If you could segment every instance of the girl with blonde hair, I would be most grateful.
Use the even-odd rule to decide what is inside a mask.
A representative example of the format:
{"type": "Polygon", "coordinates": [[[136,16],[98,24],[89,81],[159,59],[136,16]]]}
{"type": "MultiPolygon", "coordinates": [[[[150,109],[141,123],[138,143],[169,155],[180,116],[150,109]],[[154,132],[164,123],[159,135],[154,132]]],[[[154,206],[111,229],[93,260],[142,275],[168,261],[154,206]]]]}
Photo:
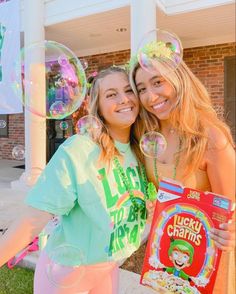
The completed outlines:
{"type": "MultiPolygon", "coordinates": [[[[145,157],[145,163],[148,179],[154,182],[157,188],[159,180],[164,177],[179,181],[185,186],[204,191],[211,191],[218,194],[224,195],[234,201],[235,191],[235,156],[233,140],[227,125],[217,117],[216,113],[212,106],[209,95],[203,85],[182,60],[175,70],[168,68],[162,59],[158,60],[156,69],[148,71],[140,66],[135,56],[131,61],[130,76],[130,82],[133,89],[139,97],[142,105],[138,130],[138,138],[141,139],[142,135],[150,131],[157,131],[165,137],[167,144],[165,152],[156,159],[145,157]]],[[[234,293],[234,261],[228,252],[223,252],[214,292],[219,294],[234,293]]],[[[233,224],[223,224],[220,230],[212,230],[211,234],[217,246],[223,250],[234,249],[235,233],[235,228],[233,224]]],[[[148,207],[150,218],[153,214],[154,203],[149,202],[148,207]]]]}
{"type": "Polygon", "coordinates": [[[134,124],[139,112],[139,103],[130,86],[126,72],[120,68],[112,67],[99,73],[95,79],[90,94],[89,113],[103,122],[101,130],[95,128],[89,136],[75,135],[65,141],[59,148],[26,198],[26,202],[29,206],[18,220],[7,231],[0,240],[0,266],[24,247],[40,232],[48,221],[55,215],[59,215],[61,219],[60,223],[51,234],[44,249],[41,253],[36,267],[34,283],[34,294],[62,294],[66,293],[113,294],[118,293],[117,280],[117,261],[131,255],[139,246],[146,221],[145,197],[147,197],[145,187],[146,179],[144,169],[137,159],[140,155],[133,133],[134,124]]]}

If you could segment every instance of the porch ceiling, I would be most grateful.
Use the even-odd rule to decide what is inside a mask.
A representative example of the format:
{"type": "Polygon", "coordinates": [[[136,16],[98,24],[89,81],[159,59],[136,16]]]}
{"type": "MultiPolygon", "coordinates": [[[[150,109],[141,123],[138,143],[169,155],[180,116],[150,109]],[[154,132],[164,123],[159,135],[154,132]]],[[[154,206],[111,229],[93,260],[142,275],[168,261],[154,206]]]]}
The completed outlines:
{"type": "MultiPolygon", "coordinates": [[[[130,6],[120,8],[105,12],[84,17],[46,27],[46,39],[61,42],[67,46],[79,56],[84,56],[120,50],[124,50],[130,48],[130,6]],[[115,31],[120,28],[126,28],[128,31],[120,32],[115,31]]],[[[157,27],[175,32],[182,40],[184,48],[194,47],[235,41],[235,4],[230,4],[191,12],[172,15],[167,15],[157,7],[157,27]]]]}

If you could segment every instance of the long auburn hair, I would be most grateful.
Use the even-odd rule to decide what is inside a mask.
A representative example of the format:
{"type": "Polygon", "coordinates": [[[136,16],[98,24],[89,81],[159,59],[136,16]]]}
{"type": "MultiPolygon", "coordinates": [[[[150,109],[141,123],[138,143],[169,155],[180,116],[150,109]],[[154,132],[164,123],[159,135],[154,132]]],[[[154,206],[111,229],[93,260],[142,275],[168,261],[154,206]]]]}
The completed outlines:
{"type": "MultiPolygon", "coordinates": [[[[234,147],[234,144],[230,130],[226,123],[219,119],[212,105],[210,97],[206,89],[199,79],[194,75],[184,61],[181,61],[178,67],[174,70],[165,71],[161,74],[175,89],[178,100],[177,104],[170,114],[170,121],[172,125],[180,134],[182,141],[182,148],[175,156],[179,156],[184,167],[184,177],[188,177],[190,174],[198,169],[203,158],[205,152],[209,146],[209,129],[213,127],[221,131],[227,139],[227,142],[234,147]]],[[[160,123],[158,118],[153,114],[149,112],[143,107],[141,107],[140,114],[141,120],[138,129],[137,139],[139,140],[144,133],[150,131],[160,131],[160,123]]],[[[129,78],[131,86],[135,93],[138,95],[135,81],[136,73],[140,66],[137,62],[130,70],[129,78]]],[[[160,62],[161,66],[164,66],[161,60],[160,62]]]]}
{"type": "MultiPolygon", "coordinates": [[[[108,68],[100,71],[93,81],[90,92],[89,103],[89,114],[95,117],[103,123],[103,119],[100,114],[99,109],[99,101],[100,83],[102,79],[109,75],[116,73],[122,73],[128,77],[127,73],[122,67],[112,66],[108,68]]],[[[119,152],[115,146],[113,138],[109,134],[109,132],[104,122],[102,128],[100,135],[95,138],[95,142],[100,146],[101,150],[99,160],[104,162],[110,164],[110,162],[114,156],[120,156],[119,152]]],[[[135,155],[139,163],[143,163],[144,159],[139,147],[139,142],[137,139],[137,132],[139,128],[136,121],[131,127],[130,138],[130,144],[131,148],[135,155]]],[[[138,122],[140,119],[138,113],[138,122]]]]}

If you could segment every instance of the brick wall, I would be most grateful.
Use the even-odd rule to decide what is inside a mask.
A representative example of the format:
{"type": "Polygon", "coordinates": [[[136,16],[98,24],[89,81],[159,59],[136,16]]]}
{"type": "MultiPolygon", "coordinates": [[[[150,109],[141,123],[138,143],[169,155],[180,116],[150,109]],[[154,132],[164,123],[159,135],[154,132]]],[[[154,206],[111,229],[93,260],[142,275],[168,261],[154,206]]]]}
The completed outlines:
{"type": "MultiPolygon", "coordinates": [[[[228,44],[215,45],[185,49],[184,54],[184,59],[188,65],[196,75],[204,84],[211,95],[213,104],[220,116],[222,116],[224,111],[224,57],[236,55],[235,50],[235,43],[226,43],[228,44]]],[[[15,145],[24,144],[24,127],[23,114],[18,115],[9,115],[9,138],[0,138],[0,158],[12,159],[11,153],[12,149],[15,145]]],[[[122,51],[83,57],[88,63],[88,68],[86,71],[87,77],[93,72],[114,64],[119,65],[125,64],[129,58],[130,54],[130,50],[124,50],[122,51]]]]}
{"type": "Polygon", "coordinates": [[[0,138],[0,159],[13,159],[11,154],[14,147],[14,146],[19,145],[24,145],[24,115],[22,114],[12,114],[14,115],[9,115],[8,134],[9,134],[8,138],[0,138]]]}
{"type": "Polygon", "coordinates": [[[125,64],[129,60],[130,54],[130,50],[124,50],[122,51],[109,53],[103,54],[98,54],[98,55],[82,57],[83,58],[88,62],[88,69],[86,70],[86,74],[90,75],[92,72],[97,71],[110,66],[113,65],[121,65],[125,64]]]}
{"type": "Polygon", "coordinates": [[[210,94],[214,107],[219,115],[223,117],[224,111],[224,58],[228,56],[236,56],[235,47],[235,43],[226,43],[226,44],[192,48],[185,50],[184,55],[184,59],[187,64],[205,86],[210,94]]]}

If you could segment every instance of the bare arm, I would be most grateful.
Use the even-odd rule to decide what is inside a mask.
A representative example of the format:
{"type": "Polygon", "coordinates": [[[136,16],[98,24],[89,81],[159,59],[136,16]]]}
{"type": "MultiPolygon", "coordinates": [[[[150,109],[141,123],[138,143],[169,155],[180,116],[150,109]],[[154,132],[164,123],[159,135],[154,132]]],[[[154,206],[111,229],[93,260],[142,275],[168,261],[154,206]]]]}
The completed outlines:
{"type": "MultiPolygon", "coordinates": [[[[231,144],[227,142],[226,138],[224,136],[221,132],[212,129],[210,136],[212,143],[209,144],[209,148],[206,153],[206,158],[207,172],[210,183],[211,184],[212,192],[223,195],[227,197],[233,201],[235,201],[235,152],[231,144]]],[[[235,226],[234,221],[229,224],[221,224],[221,230],[213,229],[211,237],[215,240],[216,244],[220,249],[225,250],[233,249],[235,245],[235,226]]]]}
{"type": "Polygon", "coordinates": [[[22,215],[16,219],[4,235],[0,239],[0,267],[6,263],[10,258],[14,256],[31,242],[35,236],[36,236],[41,232],[44,227],[53,216],[49,213],[30,207],[26,207],[22,213],[22,215]]]}
{"type": "Polygon", "coordinates": [[[207,173],[211,186],[213,192],[219,194],[224,195],[233,201],[235,201],[235,152],[233,146],[229,143],[225,137],[220,131],[212,130],[210,137],[211,142],[205,156],[206,160],[207,173]]]}

